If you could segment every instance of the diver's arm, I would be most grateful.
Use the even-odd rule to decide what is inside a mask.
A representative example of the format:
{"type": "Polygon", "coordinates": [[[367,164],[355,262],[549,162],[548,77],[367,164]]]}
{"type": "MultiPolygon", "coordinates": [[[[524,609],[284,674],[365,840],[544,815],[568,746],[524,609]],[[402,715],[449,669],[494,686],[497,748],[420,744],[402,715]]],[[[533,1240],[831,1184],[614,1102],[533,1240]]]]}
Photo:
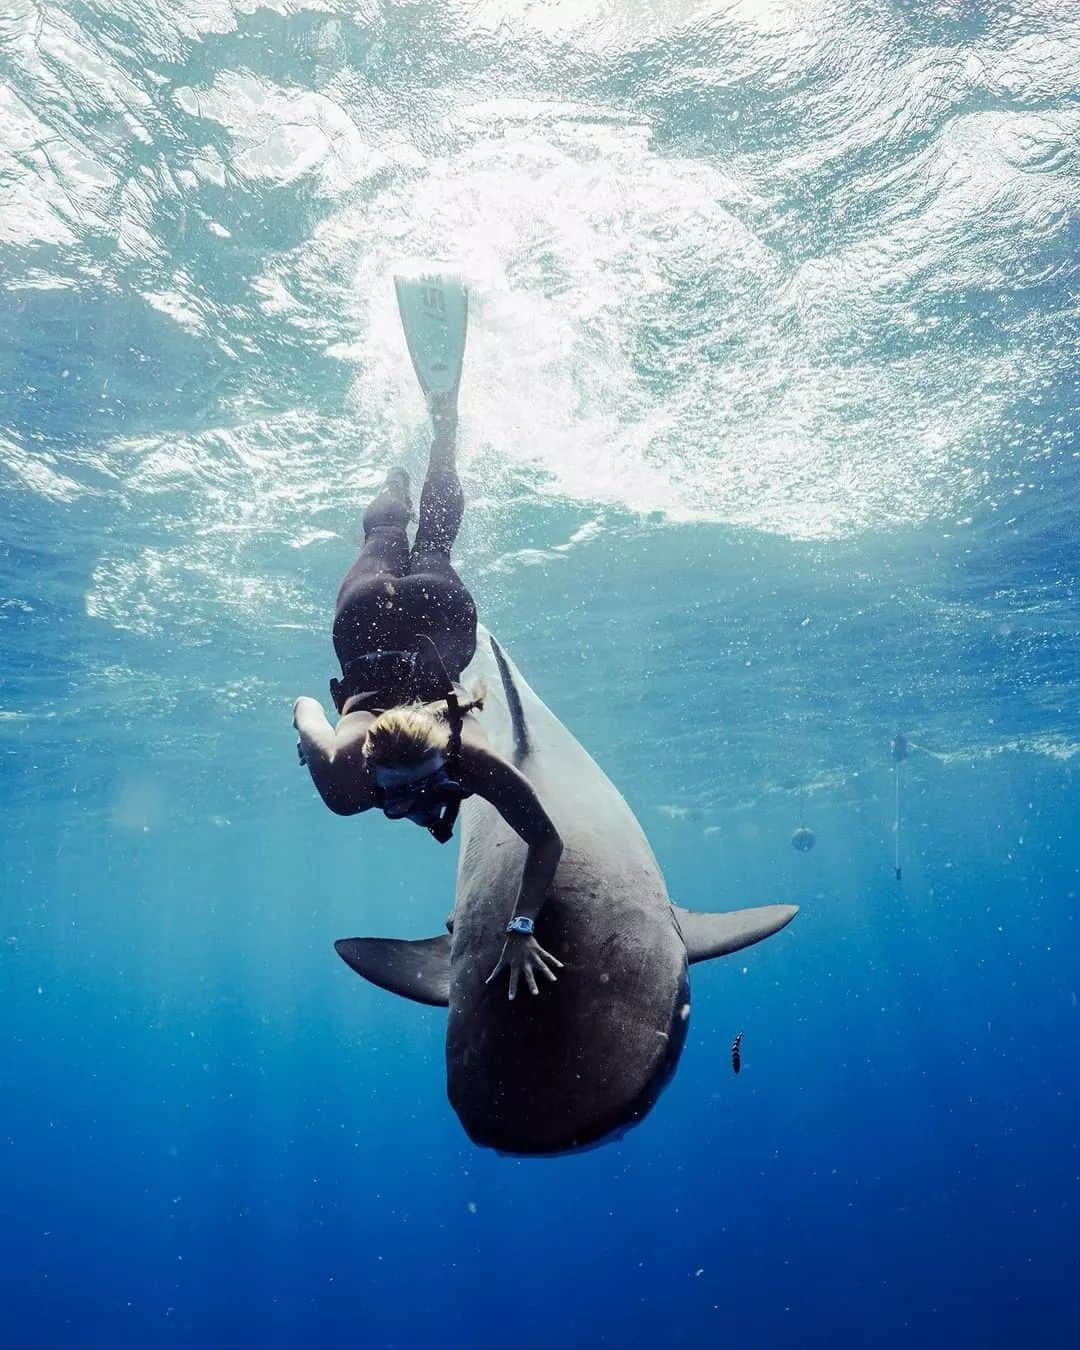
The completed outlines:
{"type": "Polygon", "coordinates": [[[563,849],[561,838],[552,826],[552,833],[541,840],[530,843],[524,866],[518,897],[515,904],[513,917],[522,916],[535,919],[546,902],[563,849]]]}
{"type": "Polygon", "coordinates": [[[313,698],[302,696],[294,703],[293,724],[298,734],[298,752],[301,763],[306,764],[315,785],[326,805],[337,814],[346,815],[356,814],[357,808],[342,791],[334,763],[337,750],[337,736],[320,703],[313,698]]]}
{"type": "Polygon", "coordinates": [[[562,853],[562,840],[529,781],[509,763],[486,748],[465,743],[462,748],[462,768],[466,787],[489,801],[528,846],[519,892],[512,915],[535,919],[544,905],[562,853]]]}
{"type": "MultiPolygon", "coordinates": [[[[535,918],[544,906],[564,847],[559,835],[528,780],[508,763],[489,751],[474,745],[462,748],[463,785],[490,801],[528,846],[520,887],[511,917],[535,918]]],[[[498,962],[486,980],[490,984],[505,966],[509,972],[508,998],[514,999],[521,976],[533,994],[538,994],[537,973],[555,983],[553,967],[562,968],[562,962],[541,947],[532,933],[511,932],[506,935],[498,962]]]]}

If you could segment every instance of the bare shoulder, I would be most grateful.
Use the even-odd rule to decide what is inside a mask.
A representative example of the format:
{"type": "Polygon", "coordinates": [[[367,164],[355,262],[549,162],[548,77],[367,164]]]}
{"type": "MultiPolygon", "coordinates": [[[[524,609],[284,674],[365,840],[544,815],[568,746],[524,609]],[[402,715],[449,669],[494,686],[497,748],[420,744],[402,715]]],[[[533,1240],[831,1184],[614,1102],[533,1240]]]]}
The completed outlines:
{"type": "Polygon", "coordinates": [[[469,736],[463,727],[461,765],[461,778],[464,787],[491,802],[511,827],[529,843],[545,841],[555,835],[555,828],[528,778],[510,762],[492,750],[485,736],[477,728],[477,735],[469,736]]]}
{"type": "Polygon", "coordinates": [[[366,710],[348,713],[340,717],[334,728],[339,752],[348,747],[362,745],[368,730],[375,718],[371,712],[366,710]]]}
{"type": "Polygon", "coordinates": [[[463,721],[461,747],[461,764],[462,776],[468,789],[490,797],[492,792],[520,791],[520,786],[527,786],[527,780],[513,765],[494,750],[483,731],[472,717],[468,717],[463,721]]]}
{"type": "Polygon", "coordinates": [[[526,782],[512,764],[493,750],[486,736],[478,727],[469,727],[467,723],[462,727],[461,761],[462,776],[471,790],[487,796],[486,785],[505,787],[508,782],[518,779],[526,782]]]}
{"type": "Polygon", "coordinates": [[[373,805],[371,771],[364,754],[367,732],[374,718],[370,712],[360,711],[347,714],[338,720],[334,733],[335,739],[333,756],[325,772],[325,790],[320,788],[331,809],[339,810],[342,805],[347,806],[349,814],[369,809],[373,805]]]}
{"type": "Polygon", "coordinates": [[[462,721],[462,743],[463,749],[485,751],[489,754],[493,753],[488,740],[475,717],[467,714],[462,721]]]}

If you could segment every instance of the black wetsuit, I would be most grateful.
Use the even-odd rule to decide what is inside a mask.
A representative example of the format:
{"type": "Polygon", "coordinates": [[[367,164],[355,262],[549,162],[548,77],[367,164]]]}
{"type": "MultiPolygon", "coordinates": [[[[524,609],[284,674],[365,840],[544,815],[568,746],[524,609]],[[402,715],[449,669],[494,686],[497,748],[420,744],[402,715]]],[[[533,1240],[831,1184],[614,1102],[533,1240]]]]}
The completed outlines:
{"type": "Polygon", "coordinates": [[[346,697],[377,692],[379,707],[439,697],[445,685],[441,674],[418,660],[411,665],[408,657],[418,652],[418,634],[426,634],[435,644],[449,677],[456,681],[476,650],[476,605],[451,563],[450,554],[463,515],[463,495],[451,454],[441,455],[435,449],[422,494],[415,543],[410,547],[406,529],[411,511],[402,495],[386,488],[364,512],[364,547],[339,588],[332,639],[344,675],[334,694],[339,710],[346,697]]]}

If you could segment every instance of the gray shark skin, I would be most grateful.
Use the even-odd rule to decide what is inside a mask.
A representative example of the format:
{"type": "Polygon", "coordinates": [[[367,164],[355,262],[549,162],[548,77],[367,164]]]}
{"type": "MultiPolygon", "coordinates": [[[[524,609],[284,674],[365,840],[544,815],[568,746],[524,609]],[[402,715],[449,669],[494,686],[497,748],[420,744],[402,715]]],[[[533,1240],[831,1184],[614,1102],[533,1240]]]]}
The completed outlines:
{"type": "Polygon", "coordinates": [[[688,964],[737,950],[779,930],[795,916],[796,906],[774,905],[727,914],[699,914],[673,907],[651,847],[627,803],[588,753],[536,695],[492,637],[481,627],[475,659],[461,678],[467,686],[481,678],[488,688],[480,722],[492,747],[528,777],[562,837],[564,848],[551,893],[536,923],[537,940],[565,964],[554,985],[541,978],[537,997],[521,984],[516,1000],[507,999],[507,974],[485,984],[499,957],[521,878],[526,846],[489,803],[476,796],[463,803],[453,934],[417,943],[348,938],[336,944],[339,953],[359,974],[401,995],[430,1004],[449,1003],[446,1052],[448,1097],[472,1141],[511,1154],[555,1154],[591,1146],[617,1136],[644,1117],[675,1069],[685,1039],[690,1009],[688,964]]]}

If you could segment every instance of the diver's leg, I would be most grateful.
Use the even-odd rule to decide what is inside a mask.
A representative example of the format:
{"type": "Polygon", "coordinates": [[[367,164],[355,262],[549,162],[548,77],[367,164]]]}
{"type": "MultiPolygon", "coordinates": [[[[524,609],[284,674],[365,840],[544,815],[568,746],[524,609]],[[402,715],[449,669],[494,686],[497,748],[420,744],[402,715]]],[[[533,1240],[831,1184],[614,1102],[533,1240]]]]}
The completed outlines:
{"type": "Polygon", "coordinates": [[[477,613],[475,602],[446,553],[429,548],[418,554],[414,548],[409,573],[395,583],[397,603],[415,634],[424,634],[433,641],[451,678],[456,679],[472,658],[476,647],[477,613]]]}
{"type": "Polygon", "coordinates": [[[418,556],[431,551],[449,556],[460,526],[464,509],[464,497],[456,466],[457,409],[454,395],[441,397],[433,396],[430,401],[434,430],[428,469],[421,495],[419,519],[410,570],[417,570],[418,556]]]}
{"type": "Polygon", "coordinates": [[[475,652],[477,615],[474,600],[453,567],[450,556],[463,516],[464,498],[457,471],[455,454],[457,423],[455,395],[429,400],[435,430],[428,469],[421,497],[419,521],[407,575],[398,583],[401,599],[418,631],[433,639],[452,678],[456,678],[475,652]]]}
{"type": "Polygon", "coordinates": [[[335,650],[343,667],[357,656],[385,643],[381,631],[385,624],[379,617],[393,581],[403,576],[408,569],[410,552],[406,526],[413,517],[408,474],[402,469],[394,469],[388,474],[384,487],[367,508],[363,517],[364,543],[358,556],[342,582],[336,601],[333,634],[335,650]]]}
{"type": "Polygon", "coordinates": [[[341,608],[342,600],[356,581],[384,574],[399,577],[407,570],[409,549],[406,527],[413,515],[408,473],[403,469],[395,468],[388,473],[384,486],[365,511],[362,520],[365,541],[358,556],[344,579],[339,593],[337,609],[341,608]]]}
{"type": "Polygon", "coordinates": [[[396,467],[388,472],[383,488],[365,510],[362,520],[366,548],[374,531],[382,529],[404,529],[413,516],[409,474],[404,468],[396,467]]]}

